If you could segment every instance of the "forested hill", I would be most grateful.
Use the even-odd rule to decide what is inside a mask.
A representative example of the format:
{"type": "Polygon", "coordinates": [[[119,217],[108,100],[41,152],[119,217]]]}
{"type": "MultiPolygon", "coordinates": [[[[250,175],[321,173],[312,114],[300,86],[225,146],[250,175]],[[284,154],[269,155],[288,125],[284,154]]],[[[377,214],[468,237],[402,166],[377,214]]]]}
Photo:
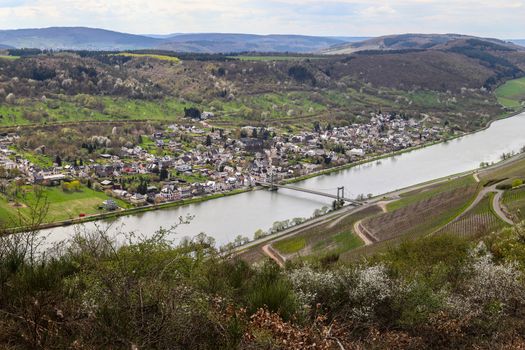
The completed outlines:
{"type": "Polygon", "coordinates": [[[50,27],[52,28],[32,29],[6,30],[0,31],[0,44],[18,48],[32,48],[61,50],[65,49],[82,50],[126,50],[154,48],[181,52],[217,53],[242,52],[246,51],[257,52],[316,52],[331,46],[356,41],[362,38],[342,37],[338,38],[315,36],[287,35],[262,35],[215,33],[180,34],[158,36],[136,35],[94,28],[76,27],[50,27]]]}

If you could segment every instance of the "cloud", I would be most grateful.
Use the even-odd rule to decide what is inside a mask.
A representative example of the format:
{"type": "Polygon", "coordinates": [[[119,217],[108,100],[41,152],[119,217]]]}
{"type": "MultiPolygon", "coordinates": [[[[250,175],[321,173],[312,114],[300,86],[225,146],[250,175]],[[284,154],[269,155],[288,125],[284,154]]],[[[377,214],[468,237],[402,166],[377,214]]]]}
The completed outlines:
{"type": "Polygon", "coordinates": [[[396,14],[396,12],[391,6],[387,5],[382,5],[380,6],[373,6],[367,7],[360,11],[361,15],[366,17],[385,16],[396,14]]]}
{"type": "Polygon", "coordinates": [[[503,1],[483,0],[283,0],[66,0],[0,0],[0,28],[4,29],[53,26],[90,26],[134,33],[213,32],[288,33],[319,35],[369,36],[405,32],[455,32],[504,38],[525,37],[525,26],[521,25],[525,14],[525,0],[509,0],[503,1]]]}

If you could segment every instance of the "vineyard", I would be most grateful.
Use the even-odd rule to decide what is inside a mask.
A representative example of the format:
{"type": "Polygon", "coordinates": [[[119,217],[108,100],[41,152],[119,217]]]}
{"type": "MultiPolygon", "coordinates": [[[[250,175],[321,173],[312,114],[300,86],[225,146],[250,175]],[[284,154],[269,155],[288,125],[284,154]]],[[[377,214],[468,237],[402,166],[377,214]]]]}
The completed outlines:
{"type": "Polygon", "coordinates": [[[473,208],[463,217],[456,221],[452,222],[436,233],[439,234],[452,234],[464,237],[477,236],[493,232],[507,225],[495,215],[493,211],[492,204],[494,193],[489,193],[473,208]]]}
{"type": "Polygon", "coordinates": [[[498,167],[494,169],[486,170],[479,173],[479,176],[482,181],[485,182],[498,179],[519,178],[525,178],[525,159],[520,158],[507,164],[498,167]]]}
{"type": "Polygon", "coordinates": [[[525,186],[520,188],[514,189],[506,191],[503,197],[503,201],[504,205],[508,208],[512,215],[516,217],[520,220],[525,220],[525,186]]]}
{"type": "Polygon", "coordinates": [[[400,199],[387,205],[388,211],[393,211],[435,196],[443,193],[448,192],[468,186],[474,186],[476,183],[473,177],[469,175],[464,177],[424,187],[401,194],[400,199]]]}
{"type": "Polygon", "coordinates": [[[289,255],[287,257],[316,255],[317,256],[331,254],[339,254],[345,251],[353,249],[363,245],[362,241],[353,231],[354,223],[366,217],[376,215],[382,211],[377,206],[373,206],[352,214],[343,214],[340,218],[330,222],[321,224],[313,227],[289,238],[274,243],[273,247],[282,254],[289,255]],[[290,251],[290,245],[297,249],[290,251]]]}
{"type": "Polygon", "coordinates": [[[477,192],[477,186],[470,185],[461,187],[450,191],[440,193],[436,195],[387,213],[363,220],[362,226],[379,241],[388,240],[399,236],[414,235],[422,235],[427,234],[451,221],[464,210],[477,192]]]}

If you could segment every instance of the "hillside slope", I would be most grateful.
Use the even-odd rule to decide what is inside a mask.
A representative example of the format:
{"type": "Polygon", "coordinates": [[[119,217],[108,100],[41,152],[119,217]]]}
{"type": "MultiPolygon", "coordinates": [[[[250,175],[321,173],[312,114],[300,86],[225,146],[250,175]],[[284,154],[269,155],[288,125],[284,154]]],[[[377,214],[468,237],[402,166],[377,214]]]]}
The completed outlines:
{"type": "Polygon", "coordinates": [[[158,48],[180,52],[215,53],[244,52],[297,52],[302,53],[315,52],[334,45],[345,43],[347,40],[333,38],[295,35],[265,35],[233,34],[206,33],[202,34],[184,34],[178,35],[165,39],[164,43],[160,44],[158,48]]]}
{"type": "Polygon", "coordinates": [[[78,27],[50,27],[52,28],[8,30],[0,30],[0,44],[17,48],[23,48],[89,50],[122,50],[149,49],[153,48],[181,52],[212,53],[224,53],[249,51],[266,52],[315,52],[336,45],[358,40],[362,38],[340,38],[293,35],[263,35],[241,34],[215,33],[161,35],[136,35],[94,28],[78,27]]]}
{"type": "Polygon", "coordinates": [[[51,28],[33,29],[5,30],[0,31],[0,43],[6,45],[18,48],[68,49],[120,50],[124,50],[144,48],[150,48],[159,44],[162,40],[142,36],[122,33],[107,30],[81,27],[49,27],[51,28]]]}
{"type": "Polygon", "coordinates": [[[412,50],[417,49],[421,50],[430,49],[436,49],[451,42],[459,40],[476,39],[518,50],[525,50],[525,48],[512,43],[503,41],[498,39],[488,38],[478,38],[470,36],[457,34],[403,34],[399,35],[392,35],[379,37],[354,43],[346,43],[341,45],[337,45],[323,51],[323,53],[330,54],[350,54],[355,52],[373,50],[381,50],[385,51],[392,50],[412,50]]]}

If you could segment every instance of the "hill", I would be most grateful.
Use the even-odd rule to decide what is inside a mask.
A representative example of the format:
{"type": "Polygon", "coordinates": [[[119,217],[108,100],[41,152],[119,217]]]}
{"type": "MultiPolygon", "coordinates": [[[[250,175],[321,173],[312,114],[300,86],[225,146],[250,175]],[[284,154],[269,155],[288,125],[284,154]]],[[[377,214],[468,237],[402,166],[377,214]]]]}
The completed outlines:
{"type": "Polygon", "coordinates": [[[394,50],[416,50],[437,49],[451,42],[462,40],[473,39],[482,40],[494,44],[517,50],[525,50],[525,48],[516,45],[512,43],[503,41],[498,39],[486,38],[478,38],[470,36],[457,34],[402,34],[400,35],[392,35],[379,37],[354,43],[346,43],[341,45],[337,45],[323,51],[325,54],[348,54],[361,51],[376,50],[381,50],[385,51],[394,50]]]}
{"type": "Polygon", "coordinates": [[[225,53],[250,51],[263,52],[293,52],[297,53],[316,52],[332,46],[363,39],[349,37],[343,38],[291,35],[265,35],[214,33],[154,35],[136,35],[94,28],[78,27],[50,27],[52,28],[8,30],[0,30],[0,47],[29,48],[68,50],[111,50],[160,49],[181,52],[210,53],[225,53]]]}
{"type": "Polygon", "coordinates": [[[81,27],[49,27],[51,28],[33,29],[5,30],[0,31],[0,44],[7,45],[18,48],[64,49],[89,50],[127,50],[153,47],[159,44],[162,40],[143,36],[121,33],[107,30],[81,27]]]}
{"type": "Polygon", "coordinates": [[[509,41],[513,42],[515,44],[522,46],[524,46],[525,48],[525,39],[513,39],[509,41]]]}
{"type": "Polygon", "coordinates": [[[236,52],[291,52],[302,53],[315,52],[331,46],[344,43],[344,40],[334,38],[296,35],[261,35],[239,34],[205,33],[203,34],[181,34],[165,39],[165,42],[159,45],[159,48],[179,52],[215,53],[236,52]]]}

